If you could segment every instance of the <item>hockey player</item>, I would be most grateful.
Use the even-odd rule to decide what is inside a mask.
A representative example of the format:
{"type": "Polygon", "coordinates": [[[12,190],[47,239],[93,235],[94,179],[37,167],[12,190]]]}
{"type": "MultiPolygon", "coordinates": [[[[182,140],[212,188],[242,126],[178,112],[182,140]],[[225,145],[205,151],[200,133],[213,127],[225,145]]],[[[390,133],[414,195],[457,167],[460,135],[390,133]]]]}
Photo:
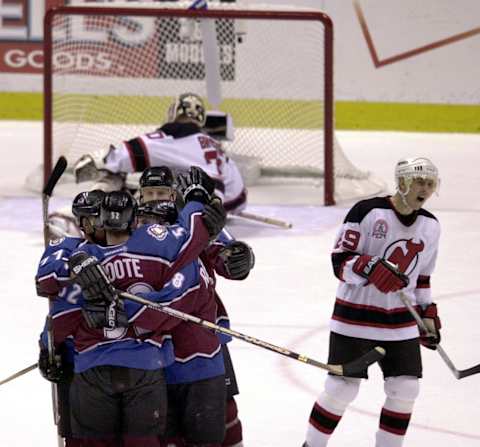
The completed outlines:
{"type": "MultiPolygon", "coordinates": [[[[436,261],[440,231],[439,223],[431,213],[422,208],[439,186],[438,170],[429,159],[419,157],[400,160],[395,169],[396,193],[392,196],[378,197],[358,202],[348,213],[338,234],[332,256],[333,270],[339,281],[331,323],[329,363],[337,364],[350,361],[374,346],[382,346],[387,354],[379,363],[383,373],[386,399],[380,414],[379,428],[376,434],[376,447],[401,447],[406,433],[415,400],[419,393],[419,379],[422,375],[420,344],[435,350],[440,338],[440,320],[431,297],[430,280],[436,261]],[[404,293],[417,308],[434,337],[428,338],[419,332],[415,320],[399,298],[399,293],[404,293]]],[[[304,446],[321,447],[326,445],[347,407],[357,396],[361,378],[367,378],[367,371],[356,376],[349,377],[327,376],[323,393],[319,396],[312,409],[304,446]]]]}
{"type": "MultiPolygon", "coordinates": [[[[164,315],[158,312],[124,306],[94,258],[102,260],[109,275],[117,287],[127,288],[132,292],[160,290],[164,284],[167,289],[166,296],[184,302],[186,297],[201,287],[199,268],[188,264],[208,242],[210,237],[217,234],[224,222],[224,216],[210,206],[192,200],[205,195],[210,188],[197,177],[198,183],[189,182],[189,202],[180,216],[181,224],[171,231],[159,226],[149,226],[136,231],[128,238],[133,222],[134,201],[127,193],[115,192],[106,196],[102,204],[100,220],[106,231],[106,243],[115,247],[84,244],[70,257],[70,271],[74,273],[75,282],[81,286],[83,293],[75,309],[54,318],[54,333],[56,345],[62,342],[68,334],[73,336],[77,352],[75,359],[75,375],[71,390],[72,422],[74,435],[82,440],[82,446],[113,446],[123,442],[122,446],[158,446],[158,437],[165,425],[166,395],[164,384],[163,368],[173,360],[170,338],[164,331],[169,327],[162,319],[164,315]],[[115,396],[122,394],[125,398],[122,404],[115,396]],[[187,271],[175,271],[183,266],[187,271]],[[122,237],[129,240],[121,243],[122,237]]],[[[218,349],[218,342],[215,336],[210,336],[211,341],[204,343],[205,350],[218,349]]]]}
{"type": "MultiPolygon", "coordinates": [[[[50,315],[53,316],[74,309],[81,292],[79,285],[70,284],[69,270],[65,267],[72,251],[86,240],[81,237],[65,237],[50,241],[42,257],[36,277],[37,294],[53,299],[50,315]]],[[[72,437],[70,418],[69,391],[73,375],[74,349],[71,340],[67,340],[59,347],[55,357],[50,358],[47,346],[47,331],[45,326],[40,342],[39,369],[43,377],[52,382],[57,384],[59,421],[58,426],[58,436],[65,438],[65,447],[78,447],[80,442],[72,437]]],[[[72,205],[72,212],[76,219],[76,225],[81,228],[87,241],[101,243],[104,239],[104,232],[98,229],[98,220],[100,212],[100,204],[104,195],[103,191],[96,190],[80,193],[75,198],[72,205]]]]}
{"type": "MultiPolygon", "coordinates": [[[[211,289],[217,305],[216,323],[225,327],[229,327],[229,319],[226,310],[215,289],[215,272],[226,278],[238,280],[245,279],[254,265],[254,256],[250,247],[245,242],[237,241],[224,229],[220,234],[200,256],[212,280],[211,289]]],[[[174,188],[172,171],[166,166],[145,169],[140,179],[140,193],[141,201],[139,209],[139,221],[149,223],[172,224],[176,221],[177,209],[175,205],[176,194],[174,188]]],[[[189,398],[179,399],[182,395],[190,396],[197,395],[201,397],[205,394],[203,381],[184,383],[175,370],[179,368],[184,369],[193,367],[186,363],[166,368],[170,400],[167,433],[171,435],[167,445],[180,447],[184,445],[180,437],[188,432],[188,423],[183,422],[188,419],[185,408],[195,408],[189,398]],[[199,391],[194,392],[197,386],[199,391]]],[[[225,420],[226,424],[226,432],[222,447],[242,446],[242,429],[234,396],[238,393],[237,383],[227,344],[231,339],[223,334],[219,334],[222,346],[226,374],[227,396],[225,420]]],[[[208,404],[208,396],[203,396],[201,404],[208,404]]],[[[182,329],[179,325],[177,332],[182,337],[182,329]]],[[[173,337],[175,346],[175,331],[173,337]]]]}
{"type": "Polygon", "coordinates": [[[231,213],[239,212],[246,206],[247,192],[239,170],[234,161],[225,154],[219,142],[201,131],[205,123],[206,113],[202,99],[194,93],[185,93],[178,96],[169,108],[167,116],[168,122],[154,131],[137,137],[118,145],[84,155],[75,163],[74,170],[77,182],[88,180],[98,179],[103,175],[107,178],[117,178],[125,173],[140,172],[151,166],[167,165],[176,172],[183,172],[188,170],[190,166],[199,166],[216,182],[216,194],[223,202],[225,209],[231,213]]]}

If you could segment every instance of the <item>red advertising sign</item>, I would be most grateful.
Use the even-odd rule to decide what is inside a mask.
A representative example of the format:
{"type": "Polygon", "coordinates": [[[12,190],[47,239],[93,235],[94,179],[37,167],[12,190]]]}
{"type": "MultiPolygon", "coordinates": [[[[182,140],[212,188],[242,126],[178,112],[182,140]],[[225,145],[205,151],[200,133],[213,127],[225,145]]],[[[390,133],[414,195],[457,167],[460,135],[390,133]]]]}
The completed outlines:
{"type": "Polygon", "coordinates": [[[41,73],[43,66],[43,52],[42,48],[43,30],[43,18],[45,13],[49,8],[65,4],[64,0],[4,0],[0,2],[0,73],[41,73]]]}

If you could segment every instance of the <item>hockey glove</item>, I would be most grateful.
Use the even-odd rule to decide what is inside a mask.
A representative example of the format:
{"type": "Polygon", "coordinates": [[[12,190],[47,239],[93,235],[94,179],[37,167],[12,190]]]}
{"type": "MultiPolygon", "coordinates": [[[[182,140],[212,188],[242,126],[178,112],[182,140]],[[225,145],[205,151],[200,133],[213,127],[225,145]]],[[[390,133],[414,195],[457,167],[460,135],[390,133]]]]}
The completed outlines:
{"type": "Polygon", "coordinates": [[[67,374],[63,366],[61,356],[57,354],[54,354],[53,361],[50,360],[49,355],[48,349],[41,347],[39,356],[38,365],[39,370],[42,376],[47,380],[54,383],[58,383],[66,378],[67,374]]]}
{"type": "Polygon", "coordinates": [[[187,174],[179,174],[177,178],[178,190],[183,197],[185,202],[193,201],[197,201],[205,204],[209,202],[214,191],[215,187],[215,182],[200,168],[196,166],[192,166],[187,174]]]}
{"type": "Polygon", "coordinates": [[[75,162],[73,169],[75,178],[77,183],[88,181],[94,181],[100,179],[100,170],[106,170],[106,160],[111,151],[115,150],[114,146],[110,144],[110,147],[105,149],[101,149],[84,155],[75,162]]]}
{"type": "Polygon", "coordinates": [[[408,276],[401,272],[394,264],[379,257],[374,257],[367,255],[361,255],[356,261],[353,267],[354,272],[367,279],[369,283],[373,284],[380,292],[385,293],[395,292],[405,287],[409,284],[409,280],[408,276]]]}
{"type": "Polygon", "coordinates": [[[422,309],[421,316],[423,321],[429,332],[429,334],[421,334],[420,339],[420,343],[425,347],[429,349],[436,350],[437,346],[440,342],[441,339],[440,330],[442,326],[441,321],[438,315],[436,303],[431,303],[424,309],[422,309]]]}
{"type": "Polygon", "coordinates": [[[227,215],[225,210],[221,201],[218,197],[214,197],[210,202],[206,204],[203,211],[202,216],[203,221],[211,240],[215,239],[222,230],[225,225],[227,215]]]}
{"type": "Polygon", "coordinates": [[[79,284],[82,289],[84,297],[87,302],[113,302],[117,300],[118,296],[115,289],[106,275],[102,267],[94,256],[90,256],[83,252],[79,252],[70,258],[69,262],[69,266],[71,274],[75,283],[79,284]]]}
{"type": "Polygon", "coordinates": [[[225,268],[228,274],[231,279],[243,279],[247,277],[250,271],[254,267],[255,261],[255,256],[250,246],[242,241],[236,241],[221,250],[220,255],[223,259],[225,268]]]}
{"type": "Polygon", "coordinates": [[[120,327],[128,327],[128,318],[124,309],[124,305],[122,300],[110,302],[90,302],[86,301],[82,308],[83,315],[89,327],[96,329],[104,328],[113,329],[120,327]]]}

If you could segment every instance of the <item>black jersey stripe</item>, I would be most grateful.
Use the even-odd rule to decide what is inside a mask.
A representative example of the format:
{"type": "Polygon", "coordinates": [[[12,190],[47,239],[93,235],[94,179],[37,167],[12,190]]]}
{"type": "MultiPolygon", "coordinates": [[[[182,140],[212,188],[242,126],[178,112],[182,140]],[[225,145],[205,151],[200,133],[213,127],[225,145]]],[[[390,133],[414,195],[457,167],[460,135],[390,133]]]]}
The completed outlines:
{"type": "Polygon", "coordinates": [[[408,327],[416,325],[414,318],[406,308],[400,308],[388,310],[373,306],[362,305],[350,303],[338,298],[337,297],[335,304],[332,319],[346,323],[355,325],[394,329],[408,327]]]}
{"type": "Polygon", "coordinates": [[[133,167],[135,172],[143,172],[150,165],[147,151],[145,146],[143,142],[140,138],[135,138],[126,142],[125,144],[129,152],[133,167]]]}

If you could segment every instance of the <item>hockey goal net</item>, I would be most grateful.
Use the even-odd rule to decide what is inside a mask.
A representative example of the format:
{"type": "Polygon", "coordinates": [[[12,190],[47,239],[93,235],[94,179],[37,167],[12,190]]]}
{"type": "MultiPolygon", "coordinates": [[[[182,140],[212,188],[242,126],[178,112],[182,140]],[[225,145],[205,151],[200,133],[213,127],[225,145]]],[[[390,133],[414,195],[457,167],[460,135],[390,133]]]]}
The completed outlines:
{"type": "Polygon", "coordinates": [[[191,91],[205,98],[209,109],[215,109],[232,115],[235,131],[233,141],[225,142],[227,154],[258,169],[261,176],[254,181],[283,182],[307,180],[323,194],[323,203],[332,204],[345,196],[366,196],[377,192],[379,186],[371,183],[369,174],[356,168],[334,142],[333,87],[333,26],[328,16],[319,11],[279,10],[271,6],[252,9],[219,3],[206,10],[190,10],[182,3],[137,3],[66,6],[48,11],[45,18],[45,58],[44,179],[48,176],[56,159],[61,155],[66,156],[70,166],[83,154],[152,131],[165,121],[166,110],[176,95],[191,91]],[[347,179],[352,184],[339,190],[339,179],[347,179]]]}

